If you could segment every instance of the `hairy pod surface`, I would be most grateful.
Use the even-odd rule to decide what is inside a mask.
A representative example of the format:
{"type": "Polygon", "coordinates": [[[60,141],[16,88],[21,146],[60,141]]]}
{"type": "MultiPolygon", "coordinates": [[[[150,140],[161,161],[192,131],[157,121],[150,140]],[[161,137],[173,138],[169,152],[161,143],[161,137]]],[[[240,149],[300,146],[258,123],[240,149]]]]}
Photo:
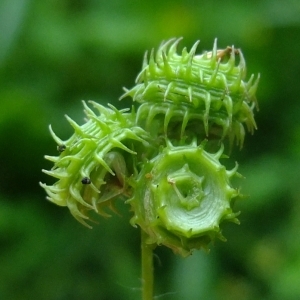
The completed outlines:
{"type": "Polygon", "coordinates": [[[238,223],[237,213],[233,213],[231,206],[234,199],[239,196],[239,192],[231,187],[230,180],[232,176],[236,175],[237,165],[233,170],[227,171],[219,161],[223,151],[223,147],[215,154],[208,153],[203,149],[203,145],[197,146],[196,141],[190,145],[175,147],[170,143],[154,158],[145,164],[136,180],[134,196],[127,202],[131,204],[134,215],[130,223],[139,225],[149,236],[148,243],[153,244],[164,245],[171,248],[175,253],[179,253],[184,256],[189,255],[193,249],[208,248],[208,244],[217,237],[224,240],[219,224],[226,219],[238,223]]]}
{"type": "Polygon", "coordinates": [[[199,41],[195,43],[189,53],[185,47],[180,56],[177,52],[177,46],[181,39],[172,39],[161,44],[156,54],[152,49],[149,60],[146,51],[142,69],[136,80],[136,85],[131,89],[125,89],[125,93],[121,98],[129,96],[135,101],[142,104],[141,111],[138,115],[138,123],[147,128],[157,116],[163,125],[159,126],[166,132],[172,116],[179,117],[177,112],[181,112],[181,123],[180,138],[184,134],[185,128],[190,121],[196,120],[199,131],[197,136],[198,140],[217,135],[218,140],[228,137],[231,145],[235,139],[236,143],[242,147],[245,134],[244,123],[251,133],[256,127],[253,112],[256,102],[255,94],[259,80],[259,74],[255,82],[253,74],[248,81],[244,81],[246,74],[246,64],[241,50],[230,47],[218,51],[216,39],[212,51],[199,55],[195,54],[199,41]],[[151,113],[147,114],[148,109],[151,113]]]}
{"type": "Polygon", "coordinates": [[[131,156],[136,156],[139,144],[148,144],[145,139],[148,135],[142,128],[135,126],[134,121],[135,119],[134,114],[126,113],[127,110],[119,111],[112,106],[107,108],[95,102],[91,102],[96,109],[101,113],[98,117],[84,102],[85,112],[88,120],[84,125],[80,126],[67,116],[67,119],[75,131],[72,137],[66,141],[63,141],[55,135],[50,125],[50,131],[54,139],[58,145],[59,156],[44,156],[55,164],[51,171],[43,170],[43,172],[58,179],[53,185],[48,185],[41,183],[41,185],[46,191],[48,195],[47,199],[61,206],[67,206],[74,217],[84,225],[89,226],[84,220],[89,218],[86,211],[92,210],[105,216],[109,216],[103,210],[103,206],[108,206],[113,209],[112,202],[115,198],[124,196],[129,193],[126,182],[128,176],[133,170],[133,164],[131,156]]]}

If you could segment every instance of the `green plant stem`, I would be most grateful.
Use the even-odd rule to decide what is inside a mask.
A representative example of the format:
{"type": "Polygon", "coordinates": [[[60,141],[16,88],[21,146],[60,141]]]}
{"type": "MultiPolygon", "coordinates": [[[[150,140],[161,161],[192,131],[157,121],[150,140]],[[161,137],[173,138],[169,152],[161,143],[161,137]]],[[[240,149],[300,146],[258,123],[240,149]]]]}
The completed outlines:
{"type": "Polygon", "coordinates": [[[147,244],[146,241],[148,236],[142,229],[141,231],[141,249],[142,271],[142,299],[145,300],[153,300],[153,285],[154,281],[153,270],[153,249],[156,247],[152,244],[147,244]]]}

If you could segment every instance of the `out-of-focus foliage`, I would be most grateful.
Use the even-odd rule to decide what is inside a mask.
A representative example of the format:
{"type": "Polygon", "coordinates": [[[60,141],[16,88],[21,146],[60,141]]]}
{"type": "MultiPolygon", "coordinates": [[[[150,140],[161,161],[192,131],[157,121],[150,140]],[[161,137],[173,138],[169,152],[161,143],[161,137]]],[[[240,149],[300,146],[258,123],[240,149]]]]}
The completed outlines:
{"type": "Polygon", "coordinates": [[[45,201],[45,194],[37,182],[49,180],[39,171],[50,164],[42,158],[44,154],[56,154],[56,146],[47,129],[49,122],[60,137],[67,138],[73,131],[62,116],[66,113],[81,123],[83,117],[81,99],[112,103],[119,108],[130,105],[129,101],[117,102],[124,86],[131,87],[140,68],[144,51],[158,46],[161,41],[176,36],[183,36],[185,45],[190,47],[195,40],[201,39],[199,49],[211,49],[214,38],[218,36],[219,48],[233,44],[242,49],[247,61],[249,74],[261,72],[261,82],[257,93],[260,109],[256,117],[259,129],[253,136],[248,136],[243,151],[234,154],[240,165],[240,172],[247,178],[241,184],[243,193],[251,195],[236,206],[242,211],[240,227],[227,225],[223,233],[228,239],[228,243],[216,242],[209,255],[199,252],[186,259],[173,255],[169,249],[157,248],[155,261],[156,293],[163,299],[221,299],[225,300],[280,299],[300,299],[300,183],[300,104],[299,64],[300,42],[300,4],[298,0],[276,1],[267,0],[241,1],[186,1],[64,0],[1,0],[0,7],[0,151],[1,163],[0,186],[0,299],[45,299],[49,300],[82,299],[140,299],[140,284],[139,230],[130,226],[128,207],[118,202],[121,217],[116,215],[108,219],[98,218],[93,230],[88,230],[76,222],[66,209],[59,208],[45,201]]]}

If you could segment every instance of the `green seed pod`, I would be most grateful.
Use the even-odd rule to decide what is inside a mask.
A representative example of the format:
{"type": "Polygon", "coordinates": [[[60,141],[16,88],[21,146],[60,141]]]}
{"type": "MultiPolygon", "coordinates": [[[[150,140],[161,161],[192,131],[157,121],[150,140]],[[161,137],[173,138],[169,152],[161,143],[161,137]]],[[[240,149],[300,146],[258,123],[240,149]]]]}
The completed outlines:
{"type": "Polygon", "coordinates": [[[88,219],[87,210],[93,210],[105,216],[110,216],[103,211],[103,206],[108,206],[113,209],[112,200],[118,197],[123,197],[129,193],[129,187],[126,182],[128,176],[132,175],[134,164],[130,156],[136,156],[139,144],[148,144],[145,139],[147,135],[143,129],[134,125],[135,117],[135,113],[126,113],[127,110],[119,111],[110,104],[110,108],[106,108],[92,101],[93,106],[102,114],[98,116],[83,102],[88,120],[86,123],[80,126],[67,116],[67,119],[75,131],[72,137],[66,141],[63,141],[55,135],[50,125],[50,131],[54,139],[58,145],[59,156],[45,156],[45,158],[53,162],[54,166],[51,171],[43,170],[43,172],[58,179],[54,185],[40,184],[46,191],[48,195],[47,199],[61,206],[67,206],[74,217],[84,225],[89,226],[83,219],[88,219]]]}
{"type": "Polygon", "coordinates": [[[184,135],[190,136],[190,130],[186,133],[186,128],[197,128],[197,140],[214,138],[218,140],[228,137],[232,145],[234,139],[242,147],[245,134],[243,123],[245,123],[249,131],[253,132],[256,126],[253,114],[253,109],[256,104],[255,94],[259,80],[259,75],[254,83],[254,74],[250,77],[249,81],[245,83],[246,68],[245,61],[241,51],[232,46],[222,50],[217,50],[216,39],[212,51],[199,55],[195,54],[199,41],[195,43],[189,53],[184,47],[181,56],[177,54],[177,45],[181,39],[171,39],[160,46],[155,56],[152,49],[149,60],[146,51],[142,69],[136,80],[136,85],[130,90],[125,89],[125,93],[121,99],[129,95],[135,101],[142,104],[138,112],[137,123],[147,130],[151,128],[160,128],[165,134],[173,131],[173,126],[168,130],[169,123],[173,125],[173,117],[176,123],[181,119],[181,123],[176,139],[182,139],[184,135]],[[236,56],[240,56],[238,64],[236,56]],[[153,127],[153,122],[158,124],[153,127]]]}
{"type": "Polygon", "coordinates": [[[207,248],[215,238],[225,239],[222,235],[220,226],[225,219],[237,223],[237,214],[232,211],[233,202],[240,197],[239,191],[232,187],[231,178],[237,174],[237,166],[232,170],[226,170],[219,160],[224,150],[223,141],[227,138],[231,147],[234,141],[242,148],[245,134],[244,125],[251,133],[256,127],[253,110],[257,105],[255,95],[259,80],[259,74],[254,81],[254,74],[245,82],[246,70],[245,61],[241,51],[232,46],[219,51],[215,40],[212,52],[205,52],[199,56],[195,54],[199,42],[196,42],[189,53],[185,47],[180,55],[176,53],[179,40],[172,39],[162,44],[155,55],[153,49],[148,60],[146,52],[142,70],[137,78],[136,86],[126,92],[121,98],[129,96],[139,104],[137,111],[119,110],[110,105],[106,108],[94,102],[90,102],[100,113],[99,117],[84,103],[87,120],[81,127],[68,117],[67,119],[76,132],[67,141],[63,141],[55,135],[50,126],[50,131],[57,144],[58,156],[45,156],[55,164],[51,171],[42,170],[58,180],[52,185],[41,184],[48,194],[48,199],[58,205],[67,206],[74,217],[83,224],[90,227],[86,222],[90,209],[107,217],[103,209],[108,207],[114,210],[113,201],[117,198],[125,198],[131,206],[134,215],[131,220],[132,225],[138,225],[147,234],[149,244],[165,245],[183,256],[189,255],[193,249],[207,248]]]}
{"type": "Polygon", "coordinates": [[[150,244],[164,245],[171,248],[175,252],[187,257],[193,249],[208,248],[208,244],[217,237],[224,240],[219,225],[224,220],[229,220],[238,223],[237,214],[232,212],[232,203],[239,195],[238,191],[230,186],[230,178],[237,174],[237,165],[232,171],[227,171],[219,161],[223,151],[223,146],[216,154],[210,154],[203,149],[204,145],[197,146],[196,141],[189,145],[174,147],[169,141],[167,146],[161,150],[160,154],[145,164],[134,184],[135,193],[133,197],[127,202],[131,204],[134,215],[130,223],[139,225],[148,235],[150,244]]]}

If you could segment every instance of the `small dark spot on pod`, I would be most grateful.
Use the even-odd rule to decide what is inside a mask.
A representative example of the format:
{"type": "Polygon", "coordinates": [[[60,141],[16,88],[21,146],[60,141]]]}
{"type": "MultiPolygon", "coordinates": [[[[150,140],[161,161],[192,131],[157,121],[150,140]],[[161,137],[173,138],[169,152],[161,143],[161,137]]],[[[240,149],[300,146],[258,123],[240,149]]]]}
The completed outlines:
{"type": "Polygon", "coordinates": [[[60,153],[66,150],[66,147],[63,143],[62,145],[58,145],[57,148],[58,152],[60,152],[60,153]]]}
{"type": "Polygon", "coordinates": [[[82,184],[90,184],[91,182],[90,178],[86,177],[85,177],[81,180],[82,184]]]}

